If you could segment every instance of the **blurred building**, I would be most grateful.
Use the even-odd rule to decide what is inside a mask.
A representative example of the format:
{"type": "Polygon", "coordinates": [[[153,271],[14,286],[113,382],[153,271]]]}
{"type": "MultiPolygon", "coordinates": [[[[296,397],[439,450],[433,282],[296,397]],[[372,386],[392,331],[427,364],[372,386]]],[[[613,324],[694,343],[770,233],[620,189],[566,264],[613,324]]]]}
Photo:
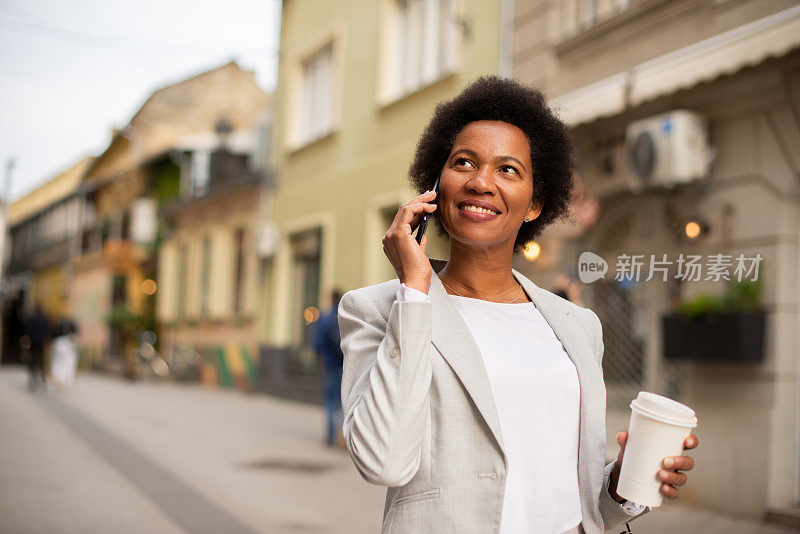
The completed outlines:
{"type": "Polygon", "coordinates": [[[540,252],[533,263],[521,258],[516,266],[545,285],[563,271],[574,271],[582,251],[593,251],[610,265],[606,278],[584,286],[583,301],[600,315],[604,328],[604,368],[608,397],[608,457],[617,456],[616,432],[627,427],[629,403],[640,389],[667,394],[696,409],[700,447],[691,454],[697,461],[680,498],[738,514],[773,517],[796,515],[800,490],[799,337],[800,153],[800,8],[797,1],[721,0],[563,0],[515,0],[512,74],[518,79],[546,90],[577,138],[578,176],[585,188],[577,224],[554,228],[539,240],[540,252]],[[766,353],[762,362],[669,362],[663,357],[662,318],[676,299],[685,299],[702,291],[721,293],[728,283],[706,279],[680,282],[676,260],[680,254],[762,256],[763,305],[767,312],[766,353]],[[612,279],[619,254],[642,254],[648,264],[652,253],[659,262],[666,253],[668,278],[624,284],[612,279]],[[703,230],[693,238],[687,238],[690,220],[703,230]]]}
{"type": "MultiPolygon", "coordinates": [[[[197,246],[206,230],[226,223],[240,205],[220,202],[213,213],[204,212],[189,201],[217,191],[218,182],[234,183],[255,181],[250,161],[261,161],[263,135],[258,135],[269,106],[269,96],[258,87],[253,74],[232,63],[162,88],[152,94],[124,128],[115,132],[109,145],[86,172],[82,184],[88,210],[93,213],[94,223],[83,227],[73,283],[73,305],[80,329],[79,344],[83,359],[136,374],[138,336],[144,331],[164,329],[166,341],[160,348],[168,359],[174,343],[188,341],[186,331],[206,329],[197,305],[213,287],[216,279],[196,278],[204,262],[197,246]],[[176,241],[190,248],[192,253],[177,257],[174,253],[176,241]],[[166,261],[159,261],[160,244],[165,244],[166,261]],[[229,139],[230,145],[220,144],[221,134],[229,139]],[[182,292],[175,289],[175,283],[187,289],[182,292]],[[240,181],[238,172],[248,175],[240,181]],[[222,169],[211,172],[214,164],[222,169]]],[[[218,347],[223,341],[209,336],[193,338],[198,344],[211,343],[218,347]]],[[[223,365],[218,352],[214,353],[212,365],[223,365]]],[[[251,241],[242,241],[245,250],[252,250],[251,241]]],[[[202,354],[210,353],[204,345],[196,348],[202,354]]],[[[235,251],[226,249],[225,254],[235,255],[235,251]]]]}
{"type": "Polygon", "coordinates": [[[74,242],[79,232],[81,216],[91,222],[91,213],[84,211],[79,188],[84,173],[93,162],[93,158],[89,157],[81,160],[68,169],[11,204],[8,211],[8,224],[10,232],[10,252],[8,265],[4,271],[5,293],[3,303],[3,363],[19,361],[19,338],[21,334],[21,319],[32,313],[37,304],[54,322],[70,313],[69,306],[72,275],[70,259],[75,253],[74,242]]]}
{"type": "MultiPolygon", "coordinates": [[[[159,249],[158,288],[158,316],[161,327],[161,349],[175,358],[185,358],[193,353],[203,358],[201,374],[204,382],[249,389],[255,386],[257,356],[255,327],[257,267],[256,243],[262,195],[269,192],[263,188],[271,183],[272,177],[264,156],[269,123],[266,117],[256,128],[235,130],[224,120],[217,122],[217,135],[202,142],[195,140],[180,150],[184,161],[183,172],[208,175],[178,199],[164,206],[160,212],[171,230],[159,249]]],[[[264,114],[263,101],[259,99],[253,115],[264,114]]]]}
{"type": "MultiPolygon", "coordinates": [[[[308,340],[319,312],[329,306],[328,296],[333,288],[349,289],[386,280],[397,276],[382,251],[381,239],[400,205],[414,196],[407,183],[407,170],[420,132],[431,116],[435,104],[456,94],[472,78],[485,73],[497,73],[501,60],[500,33],[501,3],[469,0],[362,1],[321,2],[312,0],[283,1],[276,137],[276,159],[281,178],[274,205],[274,219],[280,234],[271,256],[265,252],[261,301],[265,304],[259,326],[263,385],[270,392],[317,400],[319,395],[315,357],[308,340]]],[[[448,248],[431,227],[428,250],[433,257],[444,257],[448,248]]]]}

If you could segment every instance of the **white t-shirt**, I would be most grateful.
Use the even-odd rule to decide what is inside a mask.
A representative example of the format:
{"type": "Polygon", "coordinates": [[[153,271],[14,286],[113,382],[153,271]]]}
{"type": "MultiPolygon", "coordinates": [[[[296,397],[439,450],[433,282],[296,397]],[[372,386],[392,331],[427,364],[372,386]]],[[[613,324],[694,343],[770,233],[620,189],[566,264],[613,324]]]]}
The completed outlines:
{"type": "MultiPolygon", "coordinates": [[[[533,303],[507,304],[451,295],[454,304],[459,311],[473,336],[482,355],[495,401],[508,462],[508,468],[500,534],[535,533],[563,533],[573,531],[582,521],[578,480],[578,449],[580,406],[580,386],[576,368],[552,329],[533,303]]],[[[404,286],[398,292],[398,300],[429,301],[429,295],[404,286]]],[[[627,501],[622,505],[627,511],[635,513],[644,508],[627,501]]]]}
{"type": "Polygon", "coordinates": [[[452,295],[453,301],[467,324],[481,352],[495,401],[508,462],[507,478],[500,533],[507,534],[529,532],[562,533],[570,530],[582,522],[578,481],[578,447],[580,404],[580,388],[576,368],[553,331],[533,303],[505,304],[452,295]]]}

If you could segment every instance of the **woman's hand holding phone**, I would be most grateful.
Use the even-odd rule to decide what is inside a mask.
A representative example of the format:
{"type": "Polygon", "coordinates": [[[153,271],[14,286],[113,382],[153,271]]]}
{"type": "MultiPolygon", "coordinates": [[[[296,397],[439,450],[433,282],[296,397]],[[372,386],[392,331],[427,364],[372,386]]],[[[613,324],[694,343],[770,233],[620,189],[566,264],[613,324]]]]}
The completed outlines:
{"type": "Polygon", "coordinates": [[[421,244],[417,242],[411,231],[419,225],[424,213],[431,213],[435,211],[437,206],[431,202],[436,198],[436,192],[432,190],[420,195],[400,207],[391,225],[382,240],[384,252],[394,268],[400,281],[406,285],[425,293],[429,292],[432,269],[426,254],[427,235],[422,237],[421,244]]]}

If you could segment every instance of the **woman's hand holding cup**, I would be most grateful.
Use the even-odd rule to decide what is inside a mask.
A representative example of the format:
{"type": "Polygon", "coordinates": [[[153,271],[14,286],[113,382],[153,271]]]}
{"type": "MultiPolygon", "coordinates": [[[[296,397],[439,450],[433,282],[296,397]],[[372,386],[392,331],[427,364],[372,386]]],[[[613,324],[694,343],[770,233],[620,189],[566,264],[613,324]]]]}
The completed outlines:
{"type": "Polygon", "coordinates": [[[435,211],[437,206],[431,203],[436,198],[436,191],[427,191],[400,207],[390,227],[382,239],[384,253],[392,264],[398,276],[399,280],[407,286],[425,293],[429,292],[432,269],[426,254],[427,235],[423,236],[421,243],[417,243],[412,233],[414,228],[418,226],[424,213],[431,213],[435,211]]]}
{"type": "MultiPolygon", "coordinates": [[[[679,471],[690,471],[694,466],[694,461],[692,457],[684,456],[667,456],[662,459],[662,467],[656,475],[662,483],[658,491],[665,497],[672,500],[679,498],[679,491],[676,486],[683,486],[687,481],[687,476],[679,471]]],[[[618,503],[626,500],[616,494],[616,489],[622,464],[629,432],[625,430],[618,433],[616,437],[620,449],[615,467],[611,474],[609,485],[609,492],[618,503]]],[[[689,434],[685,439],[683,445],[684,450],[694,449],[699,443],[697,437],[693,434],[689,434]]]]}

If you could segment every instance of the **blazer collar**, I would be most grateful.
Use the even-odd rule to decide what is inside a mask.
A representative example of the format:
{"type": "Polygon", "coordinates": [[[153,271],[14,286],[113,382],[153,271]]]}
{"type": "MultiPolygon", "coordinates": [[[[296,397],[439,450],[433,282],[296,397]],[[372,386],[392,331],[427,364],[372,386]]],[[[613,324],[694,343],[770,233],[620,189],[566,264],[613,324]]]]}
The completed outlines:
{"type": "MultiPolygon", "coordinates": [[[[431,260],[434,274],[431,279],[430,295],[432,306],[432,342],[458,376],[492,433],[504,458],[505,452],[499,420],[485,365],[477,344],[438,276],[438,272],[447,264],[444,260],[431,260]]],[[[539,287],[522,274],[512,269],[512,273],[551,327],[576,367],[581,385],[581,422],[591,420],[586,395],[590,379],[594,379],[592,366],[595,365],[592,350],[574,316],[570,317],[570,305],[548,291],[539,287]]],[[[580,433],[582,439],[589,431],[597,431],[582,423],[580,433]]]]}

